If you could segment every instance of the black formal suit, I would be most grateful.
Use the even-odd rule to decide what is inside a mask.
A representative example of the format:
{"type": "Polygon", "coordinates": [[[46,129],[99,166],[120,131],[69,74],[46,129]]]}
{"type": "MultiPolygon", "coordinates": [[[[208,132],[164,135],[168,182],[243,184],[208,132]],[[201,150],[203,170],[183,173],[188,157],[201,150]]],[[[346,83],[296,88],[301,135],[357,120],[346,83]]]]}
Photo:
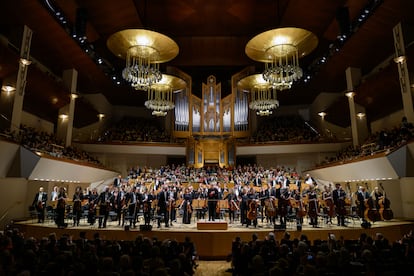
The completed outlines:
{"type": "Polygon", "coordinates": [[[35,196],[33,201],[32,206],[36,209],[38,217],[38,221],[39,223],[43,223],[45,218],[45,210],[47,198],[47,193],[43,192],[37,192],[35,196]]]}
{"type": "Polygon", "coordinates": [[[157,203],[158,211],[157,210],[158,218],[158,227],[162,226],[161,225],[161,218],[164,217],[165,227],[169,227],[169,211],[168,209],[169,191],[164,190],[158,193],[158,205],[157,203]]]}

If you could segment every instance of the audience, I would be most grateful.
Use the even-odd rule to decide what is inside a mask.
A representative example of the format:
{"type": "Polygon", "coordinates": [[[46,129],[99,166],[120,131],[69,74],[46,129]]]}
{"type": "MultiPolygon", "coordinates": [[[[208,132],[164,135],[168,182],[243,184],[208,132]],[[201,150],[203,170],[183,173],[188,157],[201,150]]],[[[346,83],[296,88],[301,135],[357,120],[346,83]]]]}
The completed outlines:
{"type": "Polygon", "coordinates": [[[337,239],[332,233],[328,240],[319,240],[309,241],[305,233],[300,238],[291,240],[288,233],[279,241],[274,239],[274,233],[270,232],[264,240],[255,240],[254,235],[251,241],[242,241],[239,236],[232,242],[231,262],[232,266],[230,270],[234,276],[249,275],[399,275],[414,268],[414,238],[411,232],[405,235],[400,240],[389,242],[380,232],[373,238],[362,232],[358,240],[351,240],[337,239]]]}
{"type": "Polygon", "coordinates": [[[39,240],[32,237],[27,238],[15,227],[0,234],[0,275],[129,275],[157,275],[188,276],[193,275],[196,268],[193,258],[188,258],[188,247],[193,248],[195,254],[195,246],[187,236],[183,243],[171,238],[160,242],[155,238],[150,238],[139,234],[134,241],[103,240],[97,231],[91,241],[84,237],[74,240],[66,234],[59,238],[53,233],[39,240]]]}

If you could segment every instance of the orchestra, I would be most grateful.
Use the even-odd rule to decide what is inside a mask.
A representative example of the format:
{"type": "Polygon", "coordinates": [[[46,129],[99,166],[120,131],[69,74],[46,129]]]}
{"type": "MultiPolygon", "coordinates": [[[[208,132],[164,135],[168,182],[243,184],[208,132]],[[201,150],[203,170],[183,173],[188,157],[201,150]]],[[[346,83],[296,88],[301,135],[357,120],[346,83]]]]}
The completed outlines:
{"type": "MultiPolygon", "coordinates": [[[[54,221],[58,227],[67,227],[66,219],[73,219],[73,226],[82,225],[82,217],[92,227],[98,221],[97,228],[106,228],[110,221],[123,228],[126,222],[132,229],[142,223],[150,228],[153,223],[160,228],[162,224],[166,227],[174,227],[173,222],[179,221],[178,225],[189,225],[200,220],[209,221],[225,221],[233,225],[239,223],[244,226],[263,227],[275,228],[279,226],[285,229],[289,222],[295,223],[299,230],[304,224],[316,228],[332,223],[332,218],[336,217],[338,226],[347,226],[352,210],[350,203],[354,194],[356,198],[356,212],[362,222],[393,219],[393,215],[383,189],[375,186],[370,194],[362,184],[355,193],[351,193],[349,184],[346,192],[340,183],[335,183],[334,190],[331,183],[321,184],[308,174],[303,181],[297,174],[291,175],[278,171],[267,173],[254,174],[254,179],[249,180],[241,174],[223,177],[205,175],[193,181],[184,181],[170,177],[122,179],[118,176],[117,181],[101,188],[100,193],[98,187],[86,187],[83,192],[81,186],[77,186],[69,198],[66,187],[54,186],[51,195],[54,199],[47,203],[47,193],[41,187],[33,200],[32,207],[42,211],[49,204],[54,216],[54,221]],[[203,217],[208,212],[208,218],[203,217]]],[[[39,223],[44,221],[44,215],[39,214],[39,223]]]]}

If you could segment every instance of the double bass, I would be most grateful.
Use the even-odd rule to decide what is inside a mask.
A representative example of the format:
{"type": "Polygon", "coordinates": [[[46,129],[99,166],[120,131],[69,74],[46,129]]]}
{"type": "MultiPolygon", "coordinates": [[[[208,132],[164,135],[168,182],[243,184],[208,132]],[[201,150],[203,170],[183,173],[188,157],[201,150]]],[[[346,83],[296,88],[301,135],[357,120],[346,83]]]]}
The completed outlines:
{"type": "Polygon", "coordinates": [[[383,191],[383,196],[378,201],[379,207],[380,205],[379,211],[380,215],[383,220],[390,220],[394,218],[393,212],[390,207],[390,200],[386,197],[386,193],[384,187],[383,189],[382,183],[379,183],[380,186],[383,191]]]}
{"type": "MultiPolygon", "coordinates": [[[[370,195],[368,198],[366,198],[364,203],[365,205],[364,217],[369,221],[375,222],[380,220],[380,214],[375,205],[375,203],[370,195]]],[[[368,185],[366,182],[365,185],[368,192],[368,185]]]]}

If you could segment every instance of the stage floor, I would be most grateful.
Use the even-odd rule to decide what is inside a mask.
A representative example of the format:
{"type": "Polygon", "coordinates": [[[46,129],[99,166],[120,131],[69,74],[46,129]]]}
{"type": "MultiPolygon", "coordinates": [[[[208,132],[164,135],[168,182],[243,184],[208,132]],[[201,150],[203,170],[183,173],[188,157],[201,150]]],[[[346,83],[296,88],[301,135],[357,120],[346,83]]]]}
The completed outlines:
{"type": "Polygon", "coordinates": [[[211,260],[224,260],[231,251],[231,243],[238,236],[244,241],[251,241],[252,234],[256,233],[260,239],[265,239],[269,232],[273,232],[278,240],[287,230],[291,235],[291,239],[298,238],[303,234],[307,236],[310,241],[318,239],[326,240],[331,232],[337,239],[342,238],[349,240],[354,240],[359,238],[360,234],[364,232],[373,237],[377,233],[381,233],[391,242],[399,239],[405,234],[414,229],[414,222],[396,219],[388,221],[379,221],[372,223],[370,228],[362,228],[360,218],[348,218],[346,222],[346,227],[336,225],[336,219],[333,220],[333,224],[329,223],[323,223],[321,218],[318,229],[310,226],[306,217],[300,231],[297,228],[296,222],[288,222],[285,229],[279,229],[278,224],[274,228],[274,225],[259,221],[257,227],[251,226],[247,227],[238,222],[234,223],[229,223],[224,219],[210,222],[203,219],[197,220],[193,219],[192,224],[181,224],[181,217],[168,228],[162,223],[161,228],[157,228],[157,223],[155,220],[151,223],[152,229],[148,230],[141,229],[143,222],[139,219],[136,228],[126,229],[116,221],[108,221],[106,228],[99,228],[97,223],[91,226],[87,223],[86,219],[82,219],[79,226],[74,226],[71,220],[67,219],[68,227],[62,229],[58,228],[53,220],[48,220],[43,223],[37,223],[37,218],[15,221],[13,227],[17,227],[28,237],[32,236],[38,239],[47,236],[53,232],[59,237],[64,234],[70,234],[73,239],[78,239],[80,232],[86,232],[87,239],[92,239],[95,233],[99,233],[100,237],[107,240],[134,240],[138,235],[142,235],[160,240],[169,239],[174,239],[180,242],[184,240],[186,236],[189,236],[196,246],[200,259],[211,260]]]}

